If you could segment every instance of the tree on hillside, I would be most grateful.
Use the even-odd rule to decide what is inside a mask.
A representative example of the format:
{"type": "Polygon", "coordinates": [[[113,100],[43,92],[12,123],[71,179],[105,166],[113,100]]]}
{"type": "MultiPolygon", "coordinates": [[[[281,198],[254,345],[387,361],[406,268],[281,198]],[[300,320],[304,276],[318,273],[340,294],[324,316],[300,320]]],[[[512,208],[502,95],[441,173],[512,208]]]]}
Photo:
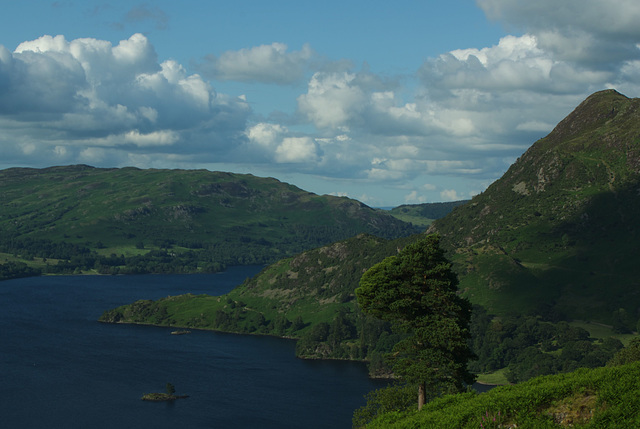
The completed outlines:
{"type": "Polygon", "coordinates": [[[629,343],[626,347],[617,352],[615,356],[606,364],[609,366],[616,366],[623,365],[634,362],[640,361],[640,338],[634,337],[629,343]]]}
{"type": "Polygon", "coordinates": [[[394,328],[406,334],[405,338],[397,343],[388,357],[395,374],[407,382],[418,385],[418,409],[425,403],[427,391],[432,395],[463,390],[464,385],[474,382],[474,377],[467,369],[467,362],[474,357],[468,345],[471,304],[457,294],[458,279],[439,244],[439,236],[431,235],[406,247],[395,256],[389,257],[371,268],[362,276],[359,287],[356,291],[358,302],[364,312],[392,323],[394,328]]]}

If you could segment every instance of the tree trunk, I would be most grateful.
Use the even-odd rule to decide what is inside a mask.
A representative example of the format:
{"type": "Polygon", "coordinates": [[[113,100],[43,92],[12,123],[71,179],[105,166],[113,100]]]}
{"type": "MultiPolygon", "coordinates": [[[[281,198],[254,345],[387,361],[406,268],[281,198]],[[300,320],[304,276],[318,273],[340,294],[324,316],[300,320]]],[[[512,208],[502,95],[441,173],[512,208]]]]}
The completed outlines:
{"type": "Polygon", "coordinates": [[[426,388],[425,383],[421,383],[419,386],[418,397],[418,410],[421,410],[426,401],[426,388]]]}

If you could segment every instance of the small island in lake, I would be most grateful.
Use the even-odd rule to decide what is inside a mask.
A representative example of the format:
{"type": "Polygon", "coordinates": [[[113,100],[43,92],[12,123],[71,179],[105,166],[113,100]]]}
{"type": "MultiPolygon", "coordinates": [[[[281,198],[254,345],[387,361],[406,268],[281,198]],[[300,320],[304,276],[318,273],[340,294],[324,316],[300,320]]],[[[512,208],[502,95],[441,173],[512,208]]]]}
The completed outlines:
{"type": "Polygon", "coordinates": [[[172,401],[178,399],[188,398],[188,395],[172,395],[165,393],[148,393],[143,395],[141,399],[145,401],[153,401],[157,402],[164,401],[172,401]]]}
{"type": "Polygon", "coordinates": [[[145,401],[152,401],[156,402],[165,401],[172,401],[178,399],[188,398],[188,395],[175,395],[175,387],[170,383],[166,383],[166,393],[148,393],[143,395],[141,399],[145,401]]]}

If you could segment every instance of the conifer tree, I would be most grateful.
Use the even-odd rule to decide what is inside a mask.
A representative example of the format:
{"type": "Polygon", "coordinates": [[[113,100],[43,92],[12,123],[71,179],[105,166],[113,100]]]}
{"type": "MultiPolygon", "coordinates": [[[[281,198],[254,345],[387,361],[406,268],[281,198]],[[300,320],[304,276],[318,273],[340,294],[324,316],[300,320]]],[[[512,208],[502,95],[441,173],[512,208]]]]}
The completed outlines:
{"type": "Polygon", "coordinates": [[[467,362],[474,357],[468,345],[471,308],[470,302],[458,295],[458,279],[439,244],[439,235],[430,235],[406,247],[396,255],[387,258],[367,271],[360,280],[360,286],[356,291],[358,302],[364,312],[392,323],[395,329],[407,334],[405,338],[395,345],[392,353],[388,356],[395,374],[407,382],[418,384],[418,408],[425,404],[427,392],[433,395],[464,390],[464,385],[474,382],[474,377],[467,369],[467,362]]]}

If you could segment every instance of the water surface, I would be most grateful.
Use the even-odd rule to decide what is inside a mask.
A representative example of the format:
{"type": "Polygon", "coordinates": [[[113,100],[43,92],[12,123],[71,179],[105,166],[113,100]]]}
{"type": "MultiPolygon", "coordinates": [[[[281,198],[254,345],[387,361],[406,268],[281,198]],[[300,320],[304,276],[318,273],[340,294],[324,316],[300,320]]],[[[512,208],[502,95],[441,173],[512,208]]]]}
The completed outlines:
{"type": "Polygon", "coordinates": [[[171,328],[128,325],[100,324],[97,320],[104,310],[141,299],[152,299],[185,293],[222,295],[261,269],[255,267],[233,267],[224,273],[207,275],[76,276],[26,278],[0,282],[0,406],[1,426],[9,428],[279,428],[350,428],[353,410],[365,404],[363,396],[384,383],[368,379],[364,365],[350,362],[306,361],[294,358],[294,341],[265,337],[235,335],[196,330],[189,335],[170,335],[171,328]],[[175,384],[177,394],[189,394],[189,398],[169,403],[152,403],[139,400],[143,393],[164,390],[167,382],[175,384]]]}

